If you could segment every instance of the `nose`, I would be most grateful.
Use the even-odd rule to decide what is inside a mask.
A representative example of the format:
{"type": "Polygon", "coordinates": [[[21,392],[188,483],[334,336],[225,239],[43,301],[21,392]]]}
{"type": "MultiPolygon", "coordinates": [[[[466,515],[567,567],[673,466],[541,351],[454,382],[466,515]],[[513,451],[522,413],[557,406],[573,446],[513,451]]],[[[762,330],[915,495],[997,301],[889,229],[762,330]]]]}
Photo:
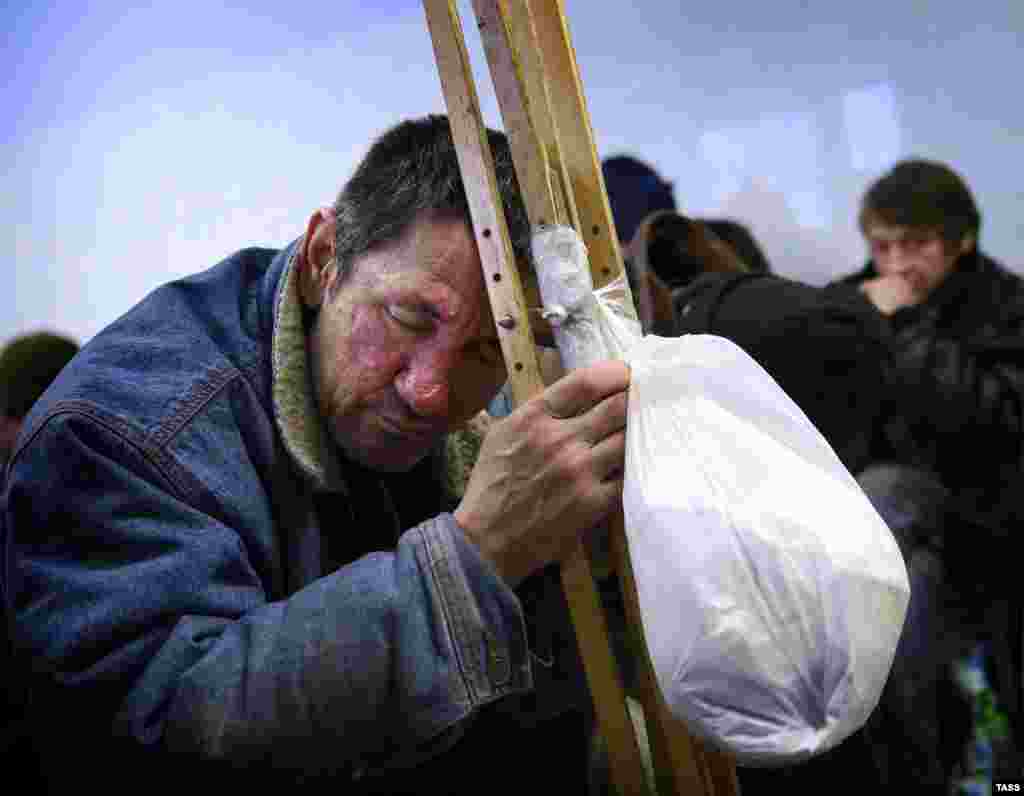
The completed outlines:
{"type": "Polygon", "coordinates": [[[890,258],[891,265],[893,269],[899,272],[905,272],[910,268],[912,261],[911,250],[905,245],[899,244],[893,246],[890,258]]]}
{"type": "Polygon", "coordinates": [[[446,415],[449,410],[449,386],[452,375],[453,355],[443,351],[435,351],[414,356],[396,378],[396,387],[400,396],[414,413],[423,417],[438,417],[446,415]]]}

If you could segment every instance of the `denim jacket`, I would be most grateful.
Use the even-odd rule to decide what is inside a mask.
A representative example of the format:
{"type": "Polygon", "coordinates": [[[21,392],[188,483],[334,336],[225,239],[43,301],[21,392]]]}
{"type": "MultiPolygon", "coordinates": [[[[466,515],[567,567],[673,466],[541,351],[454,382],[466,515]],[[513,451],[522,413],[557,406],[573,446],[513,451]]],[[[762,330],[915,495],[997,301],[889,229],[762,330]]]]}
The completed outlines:
{"type": "Polygon", "coordinates": [[[478,554],[447,512],[402,524],[403,504],[417,501],[422,479],[406,479],[399,488],[343,462],[325,433],[309,388],[303,309],[298,296],[294,244],[282,251],[245,249],[207,271],[163,286],[89,342],[31,412],[11,461],[5,495],[4,588],[15,641],[31,664],[36,715],[44,725],[43,745],[93,748],[102,761],[116,746],[131,755],[178,755],[186,767],[196,760],[218,761],[234,770],[264,768],[354,780],[421,762],[450,747],[482,707],[503,697],[519,728],[580,700],[574,643],[543,585],[522,601],[478,554]],[[528,602],[561,629],[528,634],[522,606],[528,602]]]}

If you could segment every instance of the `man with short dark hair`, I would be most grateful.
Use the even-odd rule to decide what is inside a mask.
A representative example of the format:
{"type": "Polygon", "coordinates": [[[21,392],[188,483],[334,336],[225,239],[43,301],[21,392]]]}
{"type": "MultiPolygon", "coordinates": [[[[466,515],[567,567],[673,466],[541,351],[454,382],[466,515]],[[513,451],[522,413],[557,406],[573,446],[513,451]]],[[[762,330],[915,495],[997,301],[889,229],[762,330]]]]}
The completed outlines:
{"type": "MultiPolygon", "coordinates": [[[[859,221],[871,254],[871,262],[853,279],[882,313],[891,316],[898,310],[921,306],[954,270],[967,271],[977,259],[981,265],[973,270],[1005,275],[1005,270],[977,251],[981,218],[971,193],[961,178],[944,164],[921,160],[909,160],[899,164],[872,185],[863,198],[859,221]]],[[[1015,278],[1007,274],[1006,284],[1013,284],[1015,278]]]]}
{"type": "MultiPolygon", "coordinates": [[[[553,570],[620,503],[628,368],[607,362],[571,373],[491,427],[459,502],[438,487],[444,437],[486,407],[506,377],[447,118],[430,117],[400,124],[377,139],[334,205],[312,213],[304,235],[281,251],[246,248],[210,270],[162,287],[91,341],[27,419],[29,432],[13,455],[8,486],[5,596],[19,646],[29,658],[39,738],[57,787],[128,791],[273,787],[385,792],[480,792],[479,772],[516,787],[535,780],[584,782],[587,696],[561,591],[549,588],[553,570]]],[[[520,261],[525,262],[528,230],[505,136],[489,132],[507,222],[520,261]]]]}
{"type": "MultiPolygon", "coordinates": [[[[1024,456],[1024,281],[978,249],[981,216],[965,181],[944,163],[915,159],[899,163],[867,189],[858,219],[872,258],[863,269],[843,281],[858,287],[890,325],[892,343],[885,370],[882,415],[870,447],[873,464],[859,477],[862,485],[900,541],[907,561],[912,590],[907,621],[890,680],[877,715],[884,732],[878,748],[887,753],[890,784],[947,784],[951,755],[960,749],[949,714],[938,706],[945,676],[952,659],[977,638],[989,638],[997,657],[1018,659],[1020,637],[985,625],[992,607],[1012,593],[1004,585],[1016,580],[1012,539],[1024,516],[1018,485],[1024,456]]],[[[1019,709],[1019,670],[1003,684],[1004,709],[1019,709]]]]}

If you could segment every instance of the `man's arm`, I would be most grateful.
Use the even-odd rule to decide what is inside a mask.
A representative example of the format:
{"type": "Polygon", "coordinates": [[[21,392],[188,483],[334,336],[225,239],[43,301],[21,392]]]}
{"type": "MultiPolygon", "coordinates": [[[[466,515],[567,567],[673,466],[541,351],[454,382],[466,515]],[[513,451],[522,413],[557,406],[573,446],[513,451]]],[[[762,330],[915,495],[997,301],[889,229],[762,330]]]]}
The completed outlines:
{"type": "MultiPolygon", "coordinates": [[[[369,555],[278,602],[269,602],[266,552],[244,531],[184,500],[172,479],[126,436],[92,418],[66,413],[49,419],[19,456],[11,473],[7,510],[14,578],[8,585],[19,640],[32,655],[34,667],[64,713],[50,721],[79,722],[83,731],[127,735],[139,746],[163,745],[173,751],[241,763],[266,761],[311,772],[348,769],[413,758],[442,739],[456,737],[458,723],[486,701],[529,687],[525,633],[519,602],[446,514],[405,532],[394,552],[369,555]]],[[[253,504],[270,503],[261,491],[249,497],[253,504]]]]}

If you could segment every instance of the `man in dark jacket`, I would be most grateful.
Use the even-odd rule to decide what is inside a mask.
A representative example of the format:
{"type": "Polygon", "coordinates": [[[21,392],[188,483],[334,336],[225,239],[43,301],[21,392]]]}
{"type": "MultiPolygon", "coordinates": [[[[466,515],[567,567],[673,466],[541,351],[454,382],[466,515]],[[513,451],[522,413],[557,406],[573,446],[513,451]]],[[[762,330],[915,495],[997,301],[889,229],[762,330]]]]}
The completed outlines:
{"type": "MultiPolygon", "coordinates": [[[[12,456],[6,495],[3,589],[16,643],[32,669],[33,718],[56,792],[284,791],[478,793],[480,771],[520,790],[539,776],[584,775],[586,694],[564,605],[534,584],[577,547],[582,535],[620,505],[628,368],[605,362],[570,374],[491,427],[457,506],[438,487],[432,451],[491,400],[506,376],[447,118],[430,117],[397,125],[376,141],[333,205],[313,212],[304,235],[281,251],[247,248],[203,273],[163,286],[88,343],[33,409],[12,456]]],[[[516,254],[525,261],[528,230],[504,135],[488,135],[516,254]]]]}
{"type": "Polygon", "coordinates": [[[716,334],[737,343],[767,370],[819,430],[851,473],[857,473],[870,462],[869,437],[880,411],[881,397],[877,388],[883,374],[889,337],[883,322],[858,292],[842,285],[821,288],[767,273],[707,273],[674,293],[675,333],[716,334]]]}
{"type": "Polygon", "coordinates": [[[944,783],[959,740],[942,736],[954,722],[939,707],[945,671],[965,643],[990,636],[1007,709],[1018,708],[1020,627],[986,628],[986,615],[998,606],[1018,604],[1007,585],[1016,579],[1010,542],[1024,516],[1019,487],[1024,441],[1024,282],[978,249],[981,217],[964,180],[945,164],[919,159],[901,162],[871,186],[864,196],[859,221],[872,257],[864,269],[842,281],[858,288],[888,323],[893,338],[886,368],[882,417],[871,443],[872,466],[860,475],[861,484],[899,539],[908,563],[912,592],[907,621],[888,688],[877,716],[887,732],[879,747],[888,751],[890,784],[944,783]]]}

